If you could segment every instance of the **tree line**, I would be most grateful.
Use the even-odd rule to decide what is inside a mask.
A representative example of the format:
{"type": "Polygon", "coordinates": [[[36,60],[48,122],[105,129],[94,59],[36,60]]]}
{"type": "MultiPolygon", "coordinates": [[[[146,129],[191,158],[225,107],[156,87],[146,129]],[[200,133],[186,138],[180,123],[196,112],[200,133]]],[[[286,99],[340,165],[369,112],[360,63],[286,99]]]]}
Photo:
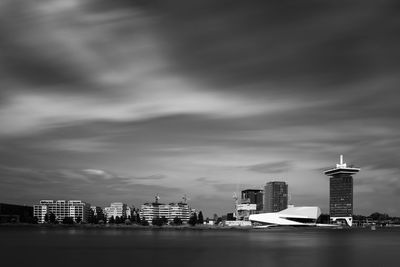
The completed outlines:
{"type": "MultiPolygon", "coordinates": [[[[103,213],[99,213],[95,214],[93,210],[90,210],[89,213],[88,218],[86,223],[91,224],[134,224],[146,226],[151,225],[144,217],[141,218],[138,211],[134,212],[133,216],[124,217],[126,216],[112,216],[107,219],[107,216],[103,213]]],[[[61,221],[57,219],[55,214],[53,212],[45,213],[44,222],[50,224],[78,224],[83,222],[83,219],[80,217],[75,218],[71,217],[64,217],[61,221]]],[[[203,224],[204,222],[202,211],[199,211],[199,213],[192,213],[189,219],[188,224],[194,226],[197,224],[203,224]]],[[[151,224],[156,226],[160,226],[166,225],[169,223],[167,218],[164,216],[160,217],[156,217],[152,219],[151,224]]],[[[181,218],[175,217],[170,224],[173,225],[181,225],[184,223],[181,218]]],[[[34,217],[33,223],[38,223],[38,218],[34,217]]]]}

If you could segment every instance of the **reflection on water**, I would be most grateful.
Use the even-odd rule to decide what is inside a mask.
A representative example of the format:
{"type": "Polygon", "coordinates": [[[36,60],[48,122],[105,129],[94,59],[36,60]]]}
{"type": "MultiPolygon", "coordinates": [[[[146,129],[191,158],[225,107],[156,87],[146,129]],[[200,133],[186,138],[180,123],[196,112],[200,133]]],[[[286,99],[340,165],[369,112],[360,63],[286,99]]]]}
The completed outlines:
{"type": "Polygon", "coordinates": [[[0,227],[1,244],[0,249],[2,266],[117,266],[121,264],[127,266],[284,266],[396,266],[397,251],[400,246],[400,229],[380,229],[376,231],[372,231],[361,229],[341,230],[303,229],[281,230],[228,231],[154,230],[92,229],[87,230],[76,228],[67,229],[21,228],[0,227]]]}

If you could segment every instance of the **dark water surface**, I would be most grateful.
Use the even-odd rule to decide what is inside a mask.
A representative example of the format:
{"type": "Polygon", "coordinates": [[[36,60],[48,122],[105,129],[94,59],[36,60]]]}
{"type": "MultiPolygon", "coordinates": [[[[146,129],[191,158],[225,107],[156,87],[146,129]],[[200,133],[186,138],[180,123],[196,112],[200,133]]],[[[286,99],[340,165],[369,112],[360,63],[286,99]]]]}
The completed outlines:
{"type": "Polygon", "coordinates": [[[66,266],[70,267],[89,266],[106,266],[110,267],[135,266],[202,266],[206,267],[215,266],[336,266],[400,266],[400,229],[378,229],[374,231],[366,229],[313,229],[259,230],[242,231],[238,230],[146,230],[114,229],[49,228],[31,227],[0,227],[0,266],[66,266]]]}

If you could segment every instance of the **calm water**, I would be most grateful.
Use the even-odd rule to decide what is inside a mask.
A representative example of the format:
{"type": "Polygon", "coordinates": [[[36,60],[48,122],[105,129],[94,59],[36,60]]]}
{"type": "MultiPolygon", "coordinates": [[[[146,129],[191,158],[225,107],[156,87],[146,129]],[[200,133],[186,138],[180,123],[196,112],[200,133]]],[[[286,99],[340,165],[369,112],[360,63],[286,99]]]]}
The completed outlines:
{"type": "Polygon", "coordinates": [[[298,229],[280,230],[225,231],[205,230],[201,231],[185,230],[181,231],[165,230],[87,229],[56,229],[13,227],[0,227],[0,266],[50,266],[54,267],[63,266],[73,267],[86,266],[107,266],[111,267],[134,266],[201,266],[205,267],[216,266],[308,266],[400,266],[400,229],[378,229],[374,231],[362,229],[340,230],[298,229]]]}

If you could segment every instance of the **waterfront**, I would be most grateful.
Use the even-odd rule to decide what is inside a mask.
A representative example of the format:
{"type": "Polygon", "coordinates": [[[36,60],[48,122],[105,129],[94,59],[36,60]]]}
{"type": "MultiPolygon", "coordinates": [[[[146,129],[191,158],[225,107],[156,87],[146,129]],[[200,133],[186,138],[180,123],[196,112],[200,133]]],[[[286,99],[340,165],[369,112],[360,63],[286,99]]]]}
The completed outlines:
{"type": "Polygon", "coordinates": [[[60,228],[32,227],[0,227],[0,236],[1,240],[0,251],[2,266],[139,266],[325,266],[395,266],[400,245],[400,228],[378,228],[375,232],[368,229],[298,229],[244,230],[152,230],[60,228]]]}

